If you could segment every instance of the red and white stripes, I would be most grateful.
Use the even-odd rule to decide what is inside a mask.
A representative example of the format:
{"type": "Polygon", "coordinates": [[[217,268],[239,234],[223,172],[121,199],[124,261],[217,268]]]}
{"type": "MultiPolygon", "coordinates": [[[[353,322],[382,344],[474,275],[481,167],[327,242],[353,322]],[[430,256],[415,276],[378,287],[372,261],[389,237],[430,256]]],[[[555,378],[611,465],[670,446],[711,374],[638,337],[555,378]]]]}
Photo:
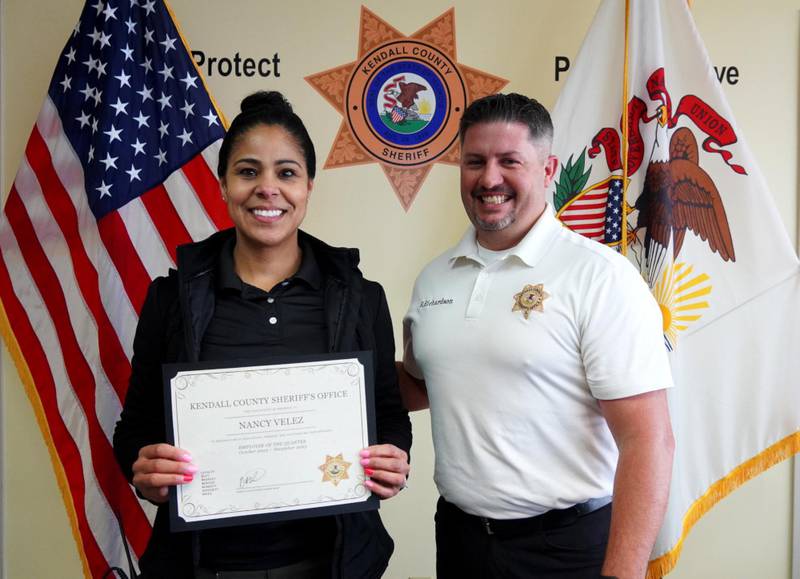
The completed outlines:
{"type": "Polygon", "coordinates": [[[124,565],[124,548],[114,513],[122,515],[126,536],[135,558],[143,553],[150,531],[148,507],[139,503],[116,464],[111,445],[113,429],[123,403],[129,377],[131,348],[139,311],[150,281],[174,266],[175,245],[204,238],[229,224],[213,170],[219,141],[140,198],[96,222],[87,202],[81,165],[63,131],[55,106],[48,96],[40,112],[0,221],[0,295],[13,333],[32,379],[34,403],[46,422],[53,453],[62,466],[67,497],[74,508],[74,524],[90,573],[98,576],[111,565],[124,565]]]}

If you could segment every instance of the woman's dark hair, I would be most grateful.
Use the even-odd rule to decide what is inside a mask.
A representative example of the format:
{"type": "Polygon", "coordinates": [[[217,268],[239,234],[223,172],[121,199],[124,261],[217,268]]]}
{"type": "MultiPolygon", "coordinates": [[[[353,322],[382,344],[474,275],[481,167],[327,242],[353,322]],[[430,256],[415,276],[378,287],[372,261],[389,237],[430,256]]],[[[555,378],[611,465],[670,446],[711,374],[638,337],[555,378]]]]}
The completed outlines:
{"type": "Polygon", "coordinates": [[[276,91],[260,91],[247,96],[243,99],[240,106],[241,111],[233,120],[224,138],[219,151],[217,173],[220,180],[224,176],[229,160],[231,150],[233,146],[244,134],[257,125],[280,126],[294,137],[304,156],[308,175],[311,180],[315,177],[316,163],[315,149],[310,137],[301,119],[294,113],[291,105],[281,93],[276,91]]]}

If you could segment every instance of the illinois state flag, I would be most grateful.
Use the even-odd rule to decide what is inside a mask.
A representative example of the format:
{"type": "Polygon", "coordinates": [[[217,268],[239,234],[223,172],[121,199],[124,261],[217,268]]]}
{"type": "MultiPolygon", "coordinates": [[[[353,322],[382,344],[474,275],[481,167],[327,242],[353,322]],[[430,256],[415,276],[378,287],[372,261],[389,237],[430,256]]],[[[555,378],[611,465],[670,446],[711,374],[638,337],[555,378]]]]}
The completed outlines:
{"type": "Polygon", "coordinates": [[[127,387],[133,336],[149,282],[173,266],[176,245],[204,238],[229,223],[214,174],[218,147],[224,132],[221,119],[163,0],[121,1],[97,0],[85,6],[61,55],[0,218],[0,329],[32,403],[49,450],[87,577],[106,577],[111,567],[129,569],[143,552],[150,533],[149,514],[135,496],[113,458],[111,439],[127,387]]]}
{"type": "Polygon", "coordinates": [[[700,516],[743,482],[800,450],[800,391],[795,380],[800,368],[800,270],[798,260],[762,176],[732,116],[684,0],[629,0],[605,0],[599,9],[554,109],[554,150],[561,162],[551,193],[553,206],[565,226],[626,253],[648,282],[663,313],[664,345],[670,352],[676,387],[668,394],[677,448],[667,516],[652,554],[649,577],[661,577],[675,566],[683,539],[700,516]]]}

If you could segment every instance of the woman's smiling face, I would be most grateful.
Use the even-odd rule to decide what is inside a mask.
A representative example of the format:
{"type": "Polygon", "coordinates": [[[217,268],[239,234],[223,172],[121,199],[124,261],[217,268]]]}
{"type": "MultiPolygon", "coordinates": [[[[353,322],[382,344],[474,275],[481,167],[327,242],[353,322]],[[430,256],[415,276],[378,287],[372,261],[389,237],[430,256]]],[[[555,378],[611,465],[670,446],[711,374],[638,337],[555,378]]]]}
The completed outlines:
{"type": "Polygon", "coordinates": [[[280,126],[259,124],[250,129],[233,145],[226,170],[221,183],[229,214],[237,230],[237,243],[243,243],[255,249],[280,247],[284,244],[297,244],[297,231],[305,216],[309,196],[313,186],[313,180],[309,178],[302,150],[293,136],[280,126]]]}

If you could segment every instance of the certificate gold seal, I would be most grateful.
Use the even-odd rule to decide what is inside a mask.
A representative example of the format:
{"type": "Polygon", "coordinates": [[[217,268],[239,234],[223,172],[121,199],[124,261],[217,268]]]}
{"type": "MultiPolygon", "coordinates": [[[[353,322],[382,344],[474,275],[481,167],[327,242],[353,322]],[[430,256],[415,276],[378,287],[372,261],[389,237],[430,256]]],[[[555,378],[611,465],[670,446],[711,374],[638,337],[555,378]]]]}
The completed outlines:
{"type": "Polygon", "coordinates": [[[326,459],[324,463],[318,467],[323,473],[322,482],[332,482],[336,487],[343,480],[348,479],[348,469],[352,463],[345,461],[341,452],[337,456],[332,456],[326,455],[326,459]]]}
{"type": "Polygon", "coordinates": [[[544,291],[543,284],[526,284],[521,292],[514,295],[515,304],[512,308],[512,312],[519,311],[523,311],[525,319],[528,319],[530,312],[533,311],[543,312],[543,302],[551,295],[544,291]]]}

